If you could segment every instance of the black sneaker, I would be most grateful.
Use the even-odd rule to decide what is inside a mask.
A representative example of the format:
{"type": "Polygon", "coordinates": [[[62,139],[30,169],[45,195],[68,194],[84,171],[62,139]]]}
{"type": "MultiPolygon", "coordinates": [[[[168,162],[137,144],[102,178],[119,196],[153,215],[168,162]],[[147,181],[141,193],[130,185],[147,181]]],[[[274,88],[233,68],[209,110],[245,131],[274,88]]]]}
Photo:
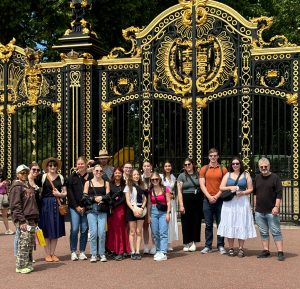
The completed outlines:
{"type": "Polygon", "coordinates": [[[140,253],[136,253],[135,256],[136,254],[136,259],[134,260],[141,260],[142,258],[142,257],[140,253]]]}
{"type": "Polygon", "coordinates": [[[119,254],[119,255],[114,256],[114,260],[118,261],[122,261],[123,259],[123,255],[119,254]]]}
{"type": "Polygon", "coordinates": [[[285,257],[283,252],[282,251],[278,251],[277,256],[278,261],[284,261],[285,257]]]}
{"type": "Polygon", "coordinates": [[[132,260],[136,260],[136,254],[135,253],[131,253],[131,258],[132,260]]]}
{"type": "Polygon", "coordinates": [[[265,250],[261,251],[261,253],[256,257],[259,258],[266,258],[270,256],[270,251],[268,250],[265,250]]]}

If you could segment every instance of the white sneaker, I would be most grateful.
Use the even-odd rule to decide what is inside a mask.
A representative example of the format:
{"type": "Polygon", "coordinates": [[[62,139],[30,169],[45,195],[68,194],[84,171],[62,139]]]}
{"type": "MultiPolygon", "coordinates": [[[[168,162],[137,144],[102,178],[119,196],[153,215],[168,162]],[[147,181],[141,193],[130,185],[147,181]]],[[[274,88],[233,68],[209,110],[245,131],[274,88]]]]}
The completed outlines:
{"type": "Polygon", "coordinates": [[[95,256],[91,256],[90,261],[92,263],[96,263],[97,261],[97,257],[95,256]]]}
{"type": "Polygon", "coordinates": [[[218,249],[219,253],[222,255],[227,254],[227,253],[224,247],[223,246],[219,246],[218,249]]]}
{"type": "Polygon", "coordinates": [[[161,252],[161,253],[155,261],[163,261],[167,260],[167,255],[161,252]]]}
{"type": "Polygon", "coordinates": [[[169,245],[167,250],[170,252],[174,251],[172,250],[174,249],[170,246],[169,245]]]}
{"type": "Polygon", "coordinates": [[[71,260],[73,261],[77,261],[78,260],[78,256],[77,256],[76,252],[72,252],[71,255],[71,260]]]}
{"type": "Polygon", "coordinates": [[[189,248],[188,251],[192,252],[196,251],[196,245],[193,241],[192,244],[189,248]]]}
{"type": "Polygon", "coordinates": [[[155,261],[161,256],[162,252],[156,252],[156,253],[153,258],[155,261]]]}
{"type": "Polygon", "coordinates": [[[208,247],[204,247],[201,251],[202,254],[206,254],[212,252],[212,249],[208,247]]]}
{"type": "Polygon", "coordinates": [[[15,234],[15,232],[9,229],[5,231],[5,235],[11,235],[15,234]]]}
{"type": "Polygon", "coordinates": [[[188,252],[189,250],[189,246],[190,248],[189,244],[184,244],[183,249],[184,252],[188,252]]]}
{"type": "Polygon", "coordinates": [[[107,262],[107,259],[105,255],[101,255],[100,257],[100,261],[103,262],[107,262]]]}
{"type": "Polygon", "coordinates": [[[79,260],[87,260],[88,259],[84,252],[80,252],[79,256],[79,260]]]}
{"type": "Polygon", "coordinates": [[[149,254],[150,252],[149,248],[146,246],[144,246],[143,254],[149,254]]]}
{"type": "Polygon", "coordinates": [[[156,251],[156,248],[157,247],[153,246],[150,251],[151,256],[152,255],[155,255],[156,251]]]}

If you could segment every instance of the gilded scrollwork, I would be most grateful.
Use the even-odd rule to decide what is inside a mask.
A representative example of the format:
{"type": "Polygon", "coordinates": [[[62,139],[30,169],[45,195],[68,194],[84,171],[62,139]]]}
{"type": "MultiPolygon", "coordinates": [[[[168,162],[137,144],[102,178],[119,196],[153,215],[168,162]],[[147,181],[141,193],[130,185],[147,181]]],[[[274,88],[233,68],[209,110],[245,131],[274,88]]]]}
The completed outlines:
{"type": "Polygon", "coordinates": [[[113,86],[113,91],[115,95],[123,95],[132,93],[134,90],[135,85],[129,79],[125,77],[122,77],[118,79],[117,83],[118,84],[113,86]]]}
{"type": "Polygon", "coordinates": [[[294,105],[298,104],[298,94],[296,93],[287,93],[286,96],[286,100],[287,104],[292,105],[294,105]]]}
{"type": "Polygon", "coordinates": [[[56,113],[60,113],[61,109],[61,103],[52,103],[51,106],[53,112],[56,113]]]}
{"type": "Polygon", "coordinates": [[[112,102],[102,102],[101,104],[101,108],[103,112],[104,113],[112,111],[112,102]]]}
{"type": "Polygon", "coordinates": [[[137,46],[136,34],[142,31],[143,30],[137,27],[132,26],[130,27],[122,30],[122,34],[124,39],[131,42],[131,48],[127,53],[124,48],[120,47],[116,47],[111,50],[108,56],[103,57],[103,59],[111,59],[118,58],[124,56],[136,57],[140,57],[142,51],[140,47],[137,46]]]}
{"type": "Polygon", "coordinates": [[[7,114],[15,114],[16,112],[16,110],[15,110],[17,106],[15,105],[7,105],[7,114]]]}
{"type": "Polygon", "coordinates": [[[272,47],[294,47],[298,45],[294,44],[293,44],[289,42],[287,38],[283,35],[277,35],[270,38],[269,42],[264,41],[263,36],[263,32],[271,27],[273,23],[273,17],[270,17],[263,16],[259,17],[250,19],[251,22],[257,24],[258,27],[257,32],[257,38],[252,40],[252,46],[255,50],[255,48],[272,47]]]}
{"type": "Polygon", "coordinates": [[[15,46],[16,40],[14,37],[8,44],[4,45],[1,42],[0,45],[0,61],[4,62],[8,62],[13,53],[15,49],[15,46]]]}
{"type": "Polygon", "coordinates": [[[281,73],[277,70],[271,69],[266,71],[265,75],[262,75],[260,78],[260,84],[265,87],[274,87],[279,88],[285,85],[285,77],[279,74],[281,73]]]}
{"type": "Polygon", "coordinates": [[[208,14],[206,10],[205,9],[206,4],[208,0],[193,0],[189,1],[183,0],[179,0],[179,4],[183,7],[184,11],[182,16],[184,25],[189,26],[193,25],[192,24],[192,6],[195,6],[195,10],[196,14],[195,17],[197,25],[203,25],[206,23],[208,14]]]}
{"type": "Polygon", "coordinates": [[[206,97],[204,98],[197,98],[196,100],[196,104],[197,108],[206,108],[207,106],[208,98],[206,97]]]}
{"type": "Polygon", "coordinates": [[[186,109],[192,109],[192,98],[182,98],[182,107],[186,109]]]}

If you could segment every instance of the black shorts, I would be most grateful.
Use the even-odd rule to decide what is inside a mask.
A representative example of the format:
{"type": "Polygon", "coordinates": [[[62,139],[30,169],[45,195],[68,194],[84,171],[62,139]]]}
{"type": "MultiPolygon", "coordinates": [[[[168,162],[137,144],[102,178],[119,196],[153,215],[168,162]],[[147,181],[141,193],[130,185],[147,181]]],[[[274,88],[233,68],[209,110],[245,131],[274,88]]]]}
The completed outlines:
{"type": "Polygon", "coordinates": [[[139,218],[135,217],[132,210],[127,206],[126,207],[126,220],[127,222],[132,221],[144,220],[145,218],[145,216],[141,218],[139,218]]]}

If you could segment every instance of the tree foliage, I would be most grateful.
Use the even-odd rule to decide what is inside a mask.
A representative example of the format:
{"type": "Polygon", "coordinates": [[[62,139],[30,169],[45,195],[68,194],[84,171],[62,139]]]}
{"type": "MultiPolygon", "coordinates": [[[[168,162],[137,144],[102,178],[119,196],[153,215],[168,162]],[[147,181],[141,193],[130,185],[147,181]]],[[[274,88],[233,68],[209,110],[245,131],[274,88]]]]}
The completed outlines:
{"type": "MultiPolygon", "coordinates": [[[[71,10],[69,6],[70,0],[29,0],[25,1],[21,0],[0,0],[0,42],[4,44],[8,43],[14,36],[17,40],[17,45],[24,47],[43,47],[45,50],[45,54],[49,59],[53,59],[57,56],[51,47],[58,42],[58,38],[63,36],[64,32],[68,27],[71,21],[71,10]]],[[[124,46],[124,42],[122,38],[122,29],[132,26],[136,26],[140,27],[147,26],[157,15],[173,5],[177,4],[179,0],[93,0],[89,21],[93,26],[93,30],[97,33],[102,43],[102,48],[109,50],[116,46],[124,46]]],[[[231,0],[219,0],[234,9],[247,19],[251,17],[268,16],[274,16],[274,24],[270,31],[264,37],[270,37],[277,34],[287,36],[291,42],[300,44],[300,9],[299,0],[245,0],[241,1],[231,0]]]]}

